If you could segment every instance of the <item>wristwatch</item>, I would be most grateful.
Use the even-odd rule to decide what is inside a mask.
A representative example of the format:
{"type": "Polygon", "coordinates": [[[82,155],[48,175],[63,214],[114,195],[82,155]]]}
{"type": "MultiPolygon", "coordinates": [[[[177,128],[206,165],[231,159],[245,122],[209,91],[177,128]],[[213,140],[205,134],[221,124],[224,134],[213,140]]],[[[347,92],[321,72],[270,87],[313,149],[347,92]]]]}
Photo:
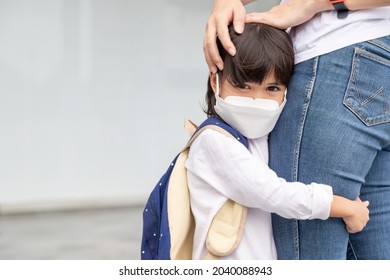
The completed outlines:
{"type": "Polygon", "coordinates": [[[329,3],[333,5],[333,6],[337,12],[337,17],[340,19],[346,18],[348,15],[349,10],[348,9],[345,5],[344,2],[346,0],[328,0],[329,3]]]}

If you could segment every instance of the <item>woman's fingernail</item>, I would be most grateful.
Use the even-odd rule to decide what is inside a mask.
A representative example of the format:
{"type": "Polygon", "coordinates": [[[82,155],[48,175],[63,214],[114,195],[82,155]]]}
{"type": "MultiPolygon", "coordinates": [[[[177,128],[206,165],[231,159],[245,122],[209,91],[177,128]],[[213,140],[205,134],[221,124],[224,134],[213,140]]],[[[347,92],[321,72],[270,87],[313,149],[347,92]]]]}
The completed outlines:
{"type": "Polygon", "coordinates": [[[236,53],[236,49],[234,48],[229,48],[228,51],[231,56],[234,56],[236,53]]]}
{"type": "Polygon", "coordinates": [[[237,33],[242,33],[244,30],[244,26],[240,24],[236,24],[238,25],[235,25],[235,29],[237,33]]]}

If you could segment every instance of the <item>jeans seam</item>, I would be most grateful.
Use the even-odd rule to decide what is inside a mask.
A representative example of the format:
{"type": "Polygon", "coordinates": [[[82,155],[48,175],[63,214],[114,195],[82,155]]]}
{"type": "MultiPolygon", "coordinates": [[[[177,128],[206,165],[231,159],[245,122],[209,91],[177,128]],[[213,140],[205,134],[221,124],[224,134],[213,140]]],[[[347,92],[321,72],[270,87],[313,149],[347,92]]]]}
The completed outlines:
{"type": "Polygon", "coordinates": [[[390,46],[389,46],[381,41],[377,39],[373,39],[375,40],[371,40],[367,42],[369,43],[383,49],[384,50],[390,52],[390,46]]]}
{"type": "Polygon", "coordinates": [[[312,68],[311,79],[308,84],[306,88],[305,99],[303,108],[301,121],[299,126],[297,138],[298,140],[295,147],[294,156],[295,156],[294,161],[294,172],[293,177],[295,181],[298,181],[299,163],[300,148],[301,144],[304,127],[305,122],[307,113],[311,98],[311,95],[313,90],[316,77],[317,73],[318,57],[313,58],[313,64],[312,68]]]}
{"type": "Polygon", "coordinates": [[[299,237],[299,227],[298,220],[294,220],[293,222],[295,235],[294,241],[295,253],[295,259],[298,260],[300,259],[300,254],[299,237]]]}
{"type": "Polygon", "coordinates": [[[358,260],[357,256],[352,243],[349,238],[348,241],[350,248],[355,260],[358,260]]]}
{"type": "Polygon", "coordinates": [[[384,58],[374,53],[369,50],[367,50],[363,48],[355,48],[356,54],[371,60],[375,61],[379,63],[384,64],[387,66],[389,66],[389,60],[386,58],[384,58]]]}
{"type": "MultiPolygon", "coordinates": [[[[317,72],[318,60],[318,56],[313,59],[311,78],[306,88],[304,104],[302,110],[302,117],[300,122],[297,136],[297,140],[294,152],[294,168],[293,177],[294,181],[298,181],[299,163],[300,150],[302,139],[303,132],[307,114],[316,78],[317,72]]],[[[294,220],[295,229],[295,247],[296,259],[300,259],[300,255],[299,232],[299,224],[298,220],[294,220]]]]}

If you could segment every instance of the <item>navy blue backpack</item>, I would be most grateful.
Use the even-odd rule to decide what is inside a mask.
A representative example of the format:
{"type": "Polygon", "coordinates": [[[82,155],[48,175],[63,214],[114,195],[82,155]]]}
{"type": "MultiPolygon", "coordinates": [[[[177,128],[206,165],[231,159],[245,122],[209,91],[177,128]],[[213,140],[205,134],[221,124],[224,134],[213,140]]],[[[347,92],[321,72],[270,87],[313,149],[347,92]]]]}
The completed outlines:
{"type": "MultiPolygon", "coordinates": [[[[152,191],[145,206],[143,214],[143,225],[141,249],[141,260],[158,260],[191,259],[192,255],[193,238],[195,225],[190,206],[189,195],[185,163],[188,156],[188,151],[191,144],[202,131],[209,128],[217,130],[224,134],[235,138],[248,148],[248,143],[247,139],[234,129],[220,119],[215,117],[211,117],[207,119],[198,127],[191,122],[192,128],[186,128],[193,133],[187,144],[184,148],[174,159],[167,170],[152,191]]],[[[242,233],[244,227],[240,225],[245,222],[246,212],[246,208],[232,201],[228,200],[226,207],[223,223],[228,223],[230,227],[237,227],[236,232],[236,236],[231,240],[231,236],[224,238],[224,234],[218,225],[215,230],[210,230],[209,243],[219,243],[215,245],[210,245],[209,252],[205,259],[216,259],[230,253],[238,246],[242,233]],[[226,222],[226,216],[230,218],[226,222]]]]}

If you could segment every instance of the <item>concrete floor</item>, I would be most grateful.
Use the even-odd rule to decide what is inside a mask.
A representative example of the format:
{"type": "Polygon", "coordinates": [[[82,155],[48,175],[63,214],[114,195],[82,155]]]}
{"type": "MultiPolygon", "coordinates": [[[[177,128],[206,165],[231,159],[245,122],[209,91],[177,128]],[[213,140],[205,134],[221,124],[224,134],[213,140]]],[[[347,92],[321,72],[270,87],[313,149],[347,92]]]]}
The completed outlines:
{"type": "Polygon", "coordinates": [[[142,218],[142,208],[117,208],[113,209],[74,211],[50,213],[43,213],[16,215],[0,215],[0,260],[138,260],[141,236],[142,218]]]}

